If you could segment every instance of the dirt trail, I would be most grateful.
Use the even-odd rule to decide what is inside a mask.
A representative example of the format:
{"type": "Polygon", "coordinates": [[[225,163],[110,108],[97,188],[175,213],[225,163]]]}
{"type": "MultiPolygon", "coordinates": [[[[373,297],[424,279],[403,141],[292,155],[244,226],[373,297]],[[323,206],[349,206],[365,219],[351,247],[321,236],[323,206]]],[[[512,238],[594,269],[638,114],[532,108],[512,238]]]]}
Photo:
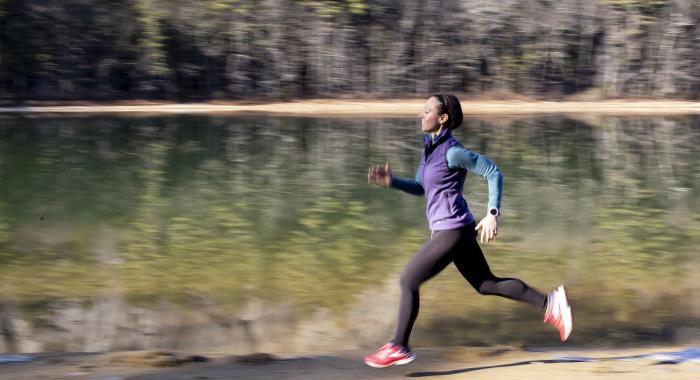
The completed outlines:
{"type": "Polygon", "coordinates": [[[584,350],[548,350],[528,351],[506,347],[480,348],[464,347],[417,349],[417,361],[405,366],[377,369],[367,367],[362,361],[363,352],[354,351],[315,356],[285,357],[272,357],[268,355],[249,357],[213,356],[195,356],[171,353],[156,355],[151,353],[67,354],[45,354],[29,355],[30,362],[0,364],[0,379],[26,380],[33,379],[80,379],[113,380],[138,379],[142,380],[163,379],[179,380],[184,379],[249,379],[253,380],[274,379],[306,379],[310,380],[343,379],[359,380],[368,379],[404,379],[408,377],[427,379],[603,379],[700,379],[700,348],[671,346],[662,347],[584,350]],[[197,362],[204,357],[208,358],[208,362],[197,362]]]}

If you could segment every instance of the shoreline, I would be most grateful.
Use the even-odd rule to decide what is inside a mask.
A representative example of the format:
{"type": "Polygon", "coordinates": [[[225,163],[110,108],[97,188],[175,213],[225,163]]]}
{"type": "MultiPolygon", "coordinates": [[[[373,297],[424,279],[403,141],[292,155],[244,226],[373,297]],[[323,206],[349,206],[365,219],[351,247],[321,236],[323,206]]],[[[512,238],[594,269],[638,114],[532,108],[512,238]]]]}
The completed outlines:
{"type": "MultiPolygon", "coordinates": [[[[314,117],[366,115],[371,116],[382,115],[390,117],[400,117],[417,116],[425,100],[421,99],[375,100],[344,100],[317,99],[311,100],[280,102],[256,102],[246,101],[183,103],[138,101],[122,102],[73,102],[47,103],[35,102],[22,106],[0,106],[0,114],[30,115],[61,114],[148,114],[152,115],[185,114],[271,115],[282,116],[303,116],[314,117]]],[[[619,100],[581,101],[490,100],[468,100],[462,102],[463,114],[468,115],[533,115],[556,114],[581,114],[623,116],[651,116],[700,114],[700,102],[672,100],[619,100]]]]}

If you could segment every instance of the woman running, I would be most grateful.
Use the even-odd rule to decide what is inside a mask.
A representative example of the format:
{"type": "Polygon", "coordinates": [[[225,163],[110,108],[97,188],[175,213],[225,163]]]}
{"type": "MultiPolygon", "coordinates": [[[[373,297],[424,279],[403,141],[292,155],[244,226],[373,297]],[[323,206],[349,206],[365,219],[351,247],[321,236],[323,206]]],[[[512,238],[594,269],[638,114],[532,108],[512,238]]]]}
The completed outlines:
{"type": "Polygon", "coordinates": [[[426,215],[433,235],[411,260],[402,272],[400,278],[401,293],[397,325],[394,338],[374,353],[365,357],[366,364],[379,368],[410,363],[415,357],[408,345],[409,337],[419,309],[419,288],[421,284],[437,274],[453,261],[462,275],[480,294],[500,296],[528,303],[544,310],[544,322],[551,324],[559,330],[561,341],[566,341],[572,329],[572,319],[564,288],[560,286],[546,296],[518,279],[496,277],[491,271],[477,241],[479,233],[481,243],[488,243],[497,236],[499,211],[502,189],[502,175],[497,166],[485,157],[465,148],[452,136],[451,131],[460,126],[463,116],[460,102],[455,95],[433,95],[426,102],[420,116],[421,128],[424,133],[424,151],[414,180],[393,176],[389,164],[369,167],[368,181],[376,185],[395,188],[414,195],[425,196],[427,202],[426,215]],[[489,195],[487,215],[477,224],[462,195],[464,182],[468,171],[478,174],[488,179],[489,195]]]}

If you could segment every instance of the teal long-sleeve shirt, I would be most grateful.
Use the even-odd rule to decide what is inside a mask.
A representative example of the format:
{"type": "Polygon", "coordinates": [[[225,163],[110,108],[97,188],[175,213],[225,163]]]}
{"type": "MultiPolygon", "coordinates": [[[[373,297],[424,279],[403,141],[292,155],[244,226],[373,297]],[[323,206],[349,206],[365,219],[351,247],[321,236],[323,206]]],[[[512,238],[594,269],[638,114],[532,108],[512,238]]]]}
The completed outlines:
{"type": "MultiPolygon", "coordinates": [[[[503,175],[494,163],[484,156],[469,150],[461,146],[452,146],[447,151],[446,156],[448,167],[455,170],[464,169],[482,176],[487,179],[489,192],[488,209],[495,208],[500,209],[503,185],[503,175]]],[[[420,196],[424,195],[424,191],[418,170],[414,179],[398,177],[392,175],[391,183],[391,187],[404,191],[411,194],[420,196]]]]}

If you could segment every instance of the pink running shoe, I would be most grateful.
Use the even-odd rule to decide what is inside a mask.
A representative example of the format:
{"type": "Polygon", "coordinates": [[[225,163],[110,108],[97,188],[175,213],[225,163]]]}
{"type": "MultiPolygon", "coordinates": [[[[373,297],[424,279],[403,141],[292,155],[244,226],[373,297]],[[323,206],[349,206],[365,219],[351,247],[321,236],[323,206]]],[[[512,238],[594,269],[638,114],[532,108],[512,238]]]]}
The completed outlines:
{"type": "Polygon", "coordinates": [[[401,365],[409,363],[415,359],[415,355],[408,349],[394,344],[390,342],[381,347],[376,353],[366,356],[364,360],[367,365],[377,368],[383,368],[394,365],[401,365]]]}
{"type": "Polygon", "coordinates": [[[573,327],[571,309],[567,301],[565,291],[563,286],[560,286],[556,289],[548,294],[547,305],[547,309],[545,312],[544,323],[549,323],[559,330],[561,342],[567,341],[573,327]]]}

